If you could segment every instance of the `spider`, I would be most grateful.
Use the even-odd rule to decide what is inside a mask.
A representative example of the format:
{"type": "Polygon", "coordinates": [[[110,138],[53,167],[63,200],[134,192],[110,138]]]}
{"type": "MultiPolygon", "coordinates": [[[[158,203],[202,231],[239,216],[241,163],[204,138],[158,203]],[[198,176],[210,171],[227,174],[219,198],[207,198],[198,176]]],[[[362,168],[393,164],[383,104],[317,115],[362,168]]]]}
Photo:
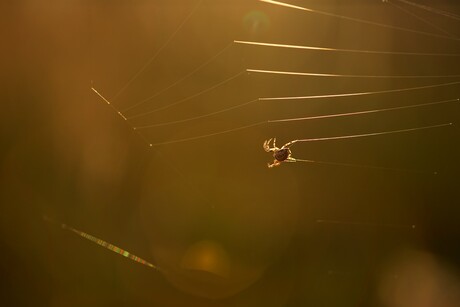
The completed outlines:
{"type": "Polygon", "coordinates": [[[270,168],[281,165],[281,162],[296,162],[296,159],[292,158],[291,155],[291,151],[289,147],[294,144],[297,140],[292,141],[285,144],[280,148],[276,147],[276,138],[274,138],[273,141],[273,147],[270,148],[270,143],[272,139],[271,139],[264,141],[263,147],[266,152],[273,152],[273,157],[275,158],[273,163],[268,163],[268,167],[270,168]]]}

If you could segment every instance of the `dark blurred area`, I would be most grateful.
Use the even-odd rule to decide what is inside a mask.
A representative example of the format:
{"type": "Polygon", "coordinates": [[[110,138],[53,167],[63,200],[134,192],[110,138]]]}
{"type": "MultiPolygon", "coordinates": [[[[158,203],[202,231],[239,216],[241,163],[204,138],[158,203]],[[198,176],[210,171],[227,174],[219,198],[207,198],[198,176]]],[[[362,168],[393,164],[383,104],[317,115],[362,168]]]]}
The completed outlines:
{"type": "MultiPolygon", "coordinates": [[[[392,79],[370,78],[322,78],[245,73],[246,68],[304,72],[367,75],[460,75],[460,56],[424,56],[311,51],[234,44],[238,40],[347,49],[460,54],[460,21],[397,1],[335,0],[314,1],[298,0],[289,3],[335,14],[435,34],[430,36],[346,20],[253,0],[89,1],[6,0],[0,3],[1,77],[0,199],[1,295],[3,306],[316,306],[449,307],[460,306],[460,218],[459,171],[460,106],[458,102],[354,117],[258,125],[268,120],[386,108],[460,98],[460,84],[419,90],[378,95],[299,101],[261,101],[201,119],[137,130],[131,128],[191,118],[224,109],[261,97],[335,94],[404,88],[460,81],[458,77],[392,79]],[[327,142],[299,143],[292,147],[294,158],[414,170],[429,172],[398,171],[288,162],[275,169],[266,168],[273,158],[262,150],[263,141],[276,136],[278,146],[295,139],[386,131],[453,122],[453,126],[410,133],[327,142]],[[118,246],[160,267],[161,272],[126,259],[58,226],[62,222],[118,246]],[[249,128],[183,142],[150,147],[149,143],[163,143],[256,124],[249,128]],[[91,90],[92,86],[113,103],[111,108],[91,90]],[[121,111],[130,120],[124,121],[114,110],[121,111]],[[58,223],[47,223],[44,215],[58,223]]],[[[415,2],[459,15],[460,4],[453,0],[415,2]]]]}

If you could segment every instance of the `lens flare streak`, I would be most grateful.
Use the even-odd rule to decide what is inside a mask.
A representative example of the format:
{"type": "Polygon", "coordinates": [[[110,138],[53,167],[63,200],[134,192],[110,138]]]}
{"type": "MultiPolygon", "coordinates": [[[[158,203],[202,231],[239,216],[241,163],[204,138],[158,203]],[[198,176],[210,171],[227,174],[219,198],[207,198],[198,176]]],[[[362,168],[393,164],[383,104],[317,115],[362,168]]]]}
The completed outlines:
{"type": "Polygon", "coordinates": [[[159,268],[145,260],[137,256],[132,254],[125,250],[121,248],[89,234],[85,232],[76,229],[63,223],[56,222],[45,216],[44,217],[45,221],[59,225],[62,229],[70,231],[88,240],[113,252],[118,254],[131,260],[152,268],[158,270],[159,268]]]}

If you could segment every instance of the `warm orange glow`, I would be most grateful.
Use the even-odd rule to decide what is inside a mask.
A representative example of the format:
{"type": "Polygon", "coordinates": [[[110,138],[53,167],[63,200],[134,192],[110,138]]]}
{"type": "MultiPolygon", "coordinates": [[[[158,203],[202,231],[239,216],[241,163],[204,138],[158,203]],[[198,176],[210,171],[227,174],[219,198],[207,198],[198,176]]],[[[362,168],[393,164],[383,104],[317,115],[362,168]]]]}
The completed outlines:
{"type": "Polygon", "coordinates": [[[189,247],[183,257],[181,265],[184,269],[199,270],[211,273],[223,277],[228,277],[230,273],[231,263],[228,255],[224,248],[216,242],[207,240],[203,240],[196,243],[189,247]]]}

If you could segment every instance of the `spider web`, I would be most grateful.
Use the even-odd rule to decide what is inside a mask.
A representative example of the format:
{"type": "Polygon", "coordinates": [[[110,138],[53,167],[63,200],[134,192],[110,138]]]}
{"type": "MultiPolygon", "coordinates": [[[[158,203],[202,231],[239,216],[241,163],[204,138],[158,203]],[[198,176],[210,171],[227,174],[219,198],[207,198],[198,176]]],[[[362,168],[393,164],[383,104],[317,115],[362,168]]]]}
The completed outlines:
{"type": "MultiPolygon", "coordinates": [[[[257,270],[263,271],[277,259],[294,231],[294,212],[301,211],[304,219],[327,231],[352,226],[359,230],[351,233],[338,229],[338,235],[363,233],[362,229],[379,229],[412,235],[416,229],[413,215],[402,213],[395,217],[383,208],[387,201],[392,209],[403,203],[390,194],[392,186],[386,180],[380,193],[370,193],[366,183],[382,180],[380,170],[393,169],[394,160],[406,167],[425,170],[425,159],[437,159],[433,143],[450,128],[443,126],[457,120],[459,79],[458,62],[460,51],[456,33],[440,32],[428,23],[419,21],[423,14],[417,11],[417,23],[396,7],[381,3],[361,9],[359,5],[334,10],[332,4],[318,4],[318,9],[272,1],[253,1],[250,5],[236,6],[222,4],[205,6],[204,2],[188,4],[184,19],[168,28],[168,33],[147,61],[136,59],[136,65],[128,66],[130,73],[108,79],[95,78],[92,90],[96,98],[110,107],[119,121],[124,123],[155,153],[161,150],[162,154],[147,171],[153,178],[145,179],[146,188],[141,197],[142,222],[154,243],[184,242],[191,237],[195,240],[212,228],[217,241],[249,252],[253,246],[267,248],[269,256],[257,270]],[[267,174],[265,153],[261,146],[264,140],[277,136],[279,145],[293,140],[306,141],[292,148],[297,161],[318,165],[310,168],[291,167],[267,174]],[[371,198],[379,195],[383,199],[375,206],[381,214],[376,217],[353,203],[361,189],[371,198]],[[337,181],[345,175],[334,167],[357,165],[372,169],[370,174],[365,172],[341,186],[337,181]],[[261,14],[251,15],[249,26],[241,23],[241,17],[252,9],[265,13],[268,21],[261,14]],[[348,136],[349,140],[306,145],[314,139],[339,139],[348,136]],[[313,203],[311,213],[297,208],[307,200],[313,203]],[[320,194],[331,180],[337,184],[331,193],[320,194]],[[364,140],[352,140],[355,136],[393,134],[364,140]],[[233,211],[246,206],[255,212],[242,212],[243,219],[233,211]],[[177,174],[184,176],[187,187],[177,183],[177,174]],[[271,250],[263,240],[268,236],[276,247],[271,250]],[[263,204],[266,210],[255,210],[250,204],[263,204]],[[241,218],[240,223],[229,223],[229,216],[241,218]],[[283,203],[287,212],[279,212],[276,205],[283,203]],[[172,228],[187,229],[192,233],[184,234],[172,228]],[[341,202],[334,198],[334,193],[344,196],[341,202]],[[168,173],[172,166],[176,169],[174,176],[168,173]],[[236,240],[228,234],[239,233],[236,240]],[[406,135],[398,132],[416,130],[406,135]],[[236,230],[235,224],[247,231],[236,230]]],[[[348,263],[324,257],[329,249],[317,241],[320,251],[314,258],[337,276],[348,263]]],[[[152,248],[156,265],[165,271],[172,266],[158,248],[152,248]]],[[[296,233],[309,233],[304,223],[296,233]]],[[[227,272],[220,268],[208,272],[227,272]]],[[[401,178],[416,178],[417,173],[401,178]]],[[[413,13],[410,6],[403,7],[413,13]]]]}

